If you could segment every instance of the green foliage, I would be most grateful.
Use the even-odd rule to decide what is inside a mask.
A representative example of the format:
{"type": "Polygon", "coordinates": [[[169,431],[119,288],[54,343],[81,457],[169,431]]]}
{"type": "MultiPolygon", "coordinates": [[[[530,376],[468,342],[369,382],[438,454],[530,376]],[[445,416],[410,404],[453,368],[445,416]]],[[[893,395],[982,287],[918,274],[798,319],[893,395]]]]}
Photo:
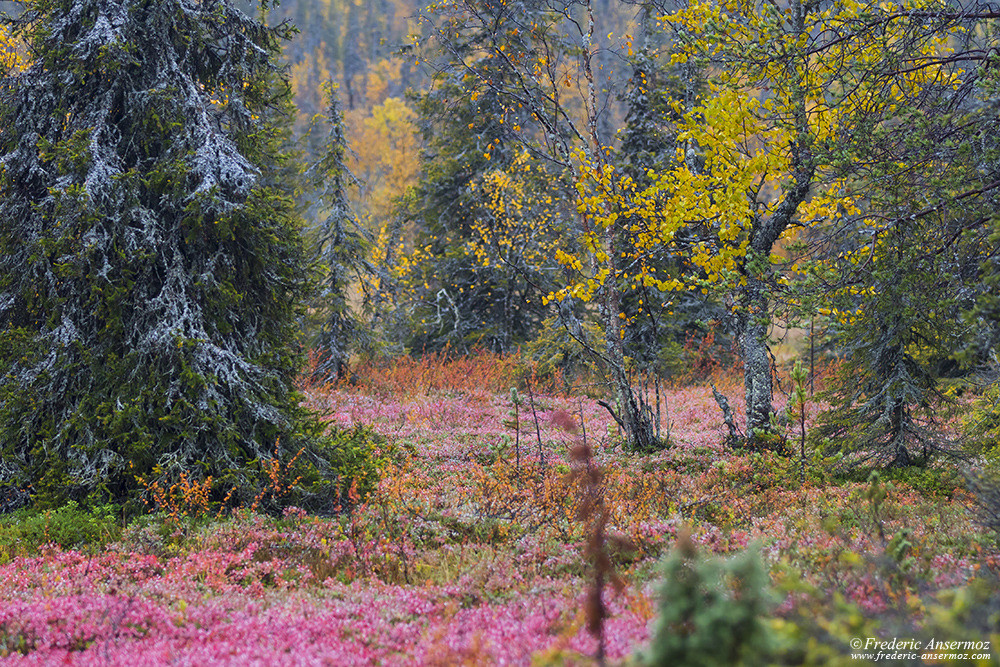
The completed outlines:
{"type": "Polygon", "coordinates": [[[861,327],[854,328],[851,335],[856,337],[849,358],[841,368],[835,386],[820,396],[831,403],[831,408],[820,415],[818,426],[814,430],[814,437],[824,439],[834,448],[844,453],[847,466],[871,464],[888,468],[927,463],[932,452],[947,449],[947,442],[936,425],[930,403],[940,397],[935,377],[896,342],[901,329],[868,322],[864,335],[861,327]]]}
{"type": "Polygon", "coordinates": [[[711,556],[699,558],[690,539],[685,535],[663,565],[664,579],[660,592],[660,613],[656,623],[650,648],[643,656],[645,664],[652,666],[686,665],[692,667],[702,666],[767,664],[767,656],[773,647],[773,638],[767,621],[771,604],[769,589],[770,580],[756,550],[748,550],[728,560],[722,560],[711,556]]]}
{"type": "Polygon", "coordinates": [[[881,477],[886,481],[908,486],[927,498],[950,499],[955,495],[956,491],[960,491],[966,488],[965,480],[959,471],[952,465],[937,465],[925,467],[915,466],[885,470],[881,472],[881,477]]]}
{"type": "Polygon", "coordinates": [[[857,605],[847,602],[839,591],[831,595],[804,580],[800,572],[784,564],[776,571],[777,581],[776,588],[782,595],[794,595],[798,601],[793,613],[772,622],[776,642],[779,647],[780,660],[774,660],[772,664],[793,665],[824,665],[848,667],[859,662],[851,657],[851,640],[856,638],[878,637],[878,622],[866,616],[857,605]]]}
{"type": "Polygon", "coordinates": [[[963,420],[962,429],[967,444],[975,454],[984,454],[988,466],[1000,471],[1000,382],[993,382],[975,399],[963,420]]]}
{"type": "Polygon", "coordinates": [[[88,509],[81,508],[75,501],[70,501],[55,510],[22,509],[0,517],[0,564],[5,564],[18,557],[37,555],[40,548],[48,544],[56,544],[63,548],[86,548],[95,553],[105,545],[117,539],[122,529],[121,507],[113,505],[104,505],[88,509]]]}
{"type": "MultiPolygon", "coordinates": [[[[921,647],[927,647],[930,641],[953,641],[958,637],[967,642],[991,642],[994,647],[1000,636],[996,631],[1000,617],[1000,598],[995,572],[985,572],[972,578],[962,587],[947,589],[921,599],[911,598],[910,603],[919,614],[881,614],[876,619],[855,604],[846,601],[841,593],[831,594],[804,581],[797,570],[784,566],[779,568],[777,589],[783,594],[794,595],[798,601],[793,612],[772,622],[781,660],[774,660],[770,664],[795,665],[826,665],[847,667],[859,663],[851,654],[860,652],[851,640],[889,641],[894,637],[900,640],[916,640],[921,647]]],[[[938,652],[922,648],[915,653],[938,652]]],[[[995,654],[993,660],[981,664],[995,664],[995,654]]],[[[915,652],[901,648],[900,653],[915,652]]]]}
{"type": "Polygon", "coordinates": [[[367,266],[367,239],[359,232],[361,228],[347,198],[346,189],[351,177],[344,162],[348,150],[343,119],[337,99],[336,89],[329,85],[327,92],[329,99],[328,113],[325,121],[329,131],[321,149],[321,158],[306,172],[312,177],[314,189],[319,195],[313,205],[320,220],[316,225],[314,245],[323,276],[322,285],[310,309],[311,318],[322,319],[314,343],[318,355],[316,376],[340,379],[345,376],[351,347],[362,337],[361,327],[348,302],[353,277],[373,273],[373,267],[367,266]]]}
{"type": "Polygon", "coordinates": [[[761,429],[754,429],[747,437],[744,442],[738,444],[737,449],[742,449],[751,452],[759,452],[768,451],[777,453],[785,456],[789,456],[793,453],[788,441],[784,435],[773,430],[759,428],[761,429]]]}
{"type": "Polygon", "coordinates": [[[553,290],[559,268],[554,262],[555,250],[568,242],[564,228],[575,220],[569,209],[568,131],[562,126],[566,116],[557,95],[554,99],[542,72],[530,73],[530,61],[544,52],[547,65],[561,72],[564,53],[558,19],[540,4],[519,2],[506,5],[466,0],[429,5],[420,13],[439,51],[425,59],[438,65],[433,88],[417,98],[415,106],[427,148],[420,179],[405,214],[418,230],[413,259],[420,266],[409,274],[407,347],[412,351],[481,347],[506,354],[538,333],[546,316],[545,297],[553,290]],[[561,153],[562,161],[547,161],[553,151],[561,153]]]}
{"type": "Polygon", "coordinates": [[[502,342],[520,323],[503,317],[495,308],[502,300],[495,270],[478,270],[477,261],[464,250],[464,243],[471,236],[476,220],[484,215],[485,203],[474,186],[484,173],[510,164],[514,156],[502,126],[494,115],[482,111],[499,106],[495,94],[478,90],[474,77],[454,77],[439,81],[442,85],[414,100],[421,128],[433,159],[425,162],[417,189],[407,201],[406,218],[414,221],[418,229],[417,244],[426,248],[427,256],[421,259],[418,274],[412,277],[411,312],[404,337],[408,348],[416,352],[435,351],[448,347],[459,351],[482,343],[494,350],[500,349],[502,342]]]}
{"type": "Polygon", "coordinates": [[[401,455],[400,450],[376,434],[368,427],[358,426],[351,429],[332,429],[318,439],[319,443],[311,457],[292,471],[301,481],[282,504],[292,504],[316,513],[331,513],[348,508],[374,491],[384,469],[401,455]]]}
{"type": "MultiPolygon", "coordinates": [[[[553,315],[544,319],[530,341],[520,348],[533,363],[533,371],[538,379],[547,379],[561,373],[565,381],[596,376],[597,372],[594,355],[588,353],[580,338],[596,339],[600,334],[599,328],[590,322],[580,322],[580,330],[577,336],[562,324],[561,315],[553,315]]],[[[593,398],[605,396],[604,387],[596,383],[585,383],[582,388],[593,398]]]]}
{"type": "Polygon", "coordinates": [[[961,636],[965,641],[991,641],[993,660],[997,660],[996,647],[1000,637],[1000,582],[995,571],[984,571],[983,573],[969,580],[965,586],[943,591],[937,595],[933,604],[929,606],[924,629],[925,635],[938,638],[943,637],[961,636]]]}
{"type": "Polygon", "coordinates": [[[958,466],[957,462],[951,461],[934,462],[930,465],[913,465],[874,470],[872,467],[845,465],[843,454],[828,442],[817,444],[811,455],[810,474],[816,481],[825,480],[838,485],[847,482],[864,483],[870,481],[876,471],[881,480],[910,488],[926,498],[940,500],[952,500],[956,494],[968,488],[967,480],[958,466]],[[830,456],[823,456],[823,450],[835,452],[830,456]]]}
{"type": "MultiPolygon", "coordinates": [[[[497,95],[472,76],[441,80],[441,86],[417,99],[416,105],[432,159],[425,162],[419,181],[403,213],[418,229],[411,270],[403,279],[408,321],[404,335],[406,345],[411,351],[466,350],[477,347],[508,353],[540,331],[544,316],[543,297],[550,288],[552,278],[539,268],[531,255],[553,255],[544,245],[557,231],[550,228],[552,197],[546,198],[560,178],[545,172],[545,165],[532,162],[518,152],[505,127],[505,120],[483,111],[499,108],[497,95]]],[[[506,124],[528,123],[527,119],[506,118],[506,124]]]]}

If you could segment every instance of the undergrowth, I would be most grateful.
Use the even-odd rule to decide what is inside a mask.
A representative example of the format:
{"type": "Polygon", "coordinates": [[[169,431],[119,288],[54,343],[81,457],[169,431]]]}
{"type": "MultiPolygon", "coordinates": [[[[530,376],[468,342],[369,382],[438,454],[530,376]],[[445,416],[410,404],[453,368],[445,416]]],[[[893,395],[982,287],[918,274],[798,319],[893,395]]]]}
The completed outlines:
{"type": "MultiPolygon", "coordinates": [[[[381,659],[414,655],[425,664],[587,664],[594,659],[615,665],[698,664],[691,656],[701,651],[704,664],[850,664],[850,639],[896,633],[917,637],[990,638],[1000,601],[990,587],[1000,562],[994,537],[978,529],[970,510],[973,501],[954,465],[892,471],[879,477],[837,476],[821,451],[799,436],[794,457],[768,451],[740,452],[724,447],[711,391],[689,387],[667,390],[675,447],[641,457],[624,451],[606,412],[585,399],[542,393],[535,384],[531,400],[495,365],[493,396],[468,379],[449,391],[445,378],[475,372],[468,366],[425,370],[442,388],[431,396],[417,385],[423,366],[405,361],[396,370],[371,368],[353,387],[312,387],[334,418],[372,425],[380,477],[366,489],[354,482],[342,489],[340,505],[326,515],[296,507],[291,497],[301,474],[295,459],[258,462],[269,482],[244,501],[234,502],[219,481],[189,472],[175,480],[143,478],[148,514],[126,522],[116,508],[19,511],[0,520],[0,559],[11,564],[71,559],[75,551],[109,554],[100,567],[121,567],[132,561],[183,588],[167,615],[181,628],[219,596],[272,606],[285,599],[346,615],[345,628],[363,627],[367,642],[387,647],[381,659]],[[760,558],[745,555],[754,541],[761,543],[760,558]],[[649,635],[658,624],[668,635],[649,635]],[[345,600],[361,601],[341,612],[345,600]]],[[[4,620],[15,645],[31,651],[45,650],[41,636],[4,620]]],[[[324,641],[352,642],[357,630],[324,631],[324,641]]],[[[810,424],[807,407],[798,404],[792,437],[810,424]]],[[[128,595],[159,600],[136,582],[128,595]]]]}
{"type": "Polygon", "coordinates": [[[123,519],[121,507],[114,505],[104,505],[90,509],[83,508],[74,501],[70,501],[56,509],[23,508],[5,515],[0,515],[0,566],[16,558],[35,556],[46,545],[56,545],[65,549],[77,549],[92,552],[98,551],[107,544],[117,539],[122,530],[123,519]]]}

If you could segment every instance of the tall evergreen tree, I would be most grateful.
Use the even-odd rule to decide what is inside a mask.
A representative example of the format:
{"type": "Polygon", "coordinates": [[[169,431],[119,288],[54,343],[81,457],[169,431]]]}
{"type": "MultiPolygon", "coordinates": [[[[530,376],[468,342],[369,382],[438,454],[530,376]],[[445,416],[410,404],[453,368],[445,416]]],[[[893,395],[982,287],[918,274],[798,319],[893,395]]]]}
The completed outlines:
{"type": "Polygon", "coordinates": [[[941,404],[940,378],[958,371],[958,358],[972,364],[985,360],[1000,340],[999,322],[975,307],[988,301],[996,275],[992,265],[999,251],[991,235],[1000,203],[1000,145],[995,138],[995,105],[986,99],[990,93],[980,79],[991,76],[988,66],[966,73],[966,84],[959,92],[946,85],[925,87],[919,108],[904,109],[892,126],[872,128],[861,147],[867,157],[853,187],[864,188],[868,200],[859,215],[815,232],[828,256],[824,278],[841,288],[827,297],[841,312],[830,327],[844,356],[841,383],[827,395],[832,409],[821,415],[817,434],[829,437],[842,451],[858,454],[849,460],[895,467],[927,462],[929,455],[952,444],[946,430],[934,417],[941,404]]]}
{"type": "Polygon", "coordinates": [[[504,353],[527,339],[544,316],[540,298],[549,281],[519,261],[485,267],[465,247],[478,223],[493,217],[481,180],[486,173],[510,167],[520,147],[504,124],[531,123],[523,116],[503,119],[487,111],[502,106],[496,92],[468,73],[452,75],[448,73],[439,76],[436,88],[420,97],[416,102],[427,147],[421,180],[408,203],[406,214],[418,228],[417,241],[429,253],[414,284],[411,321],[414,328],[407,345],[413,350],[464,349],[477,344],[504,353]]]}
{"type": "Polygon", "coordinates": [[[0,484],[54,501],[67,497],[126,497],[136,489],[135,474],[155,470],[169,477],[184,469],[221,479],[250,495],[267,479],[259,461],[295,455],[327,470],[331,462],[310,432],[319,429],[299,409],[291,385],[300,363],[294,350],[296,311],[308,279],[296,210],[276,182],[282,159],[277,147],[282,135],[272,120],[288,90],[272,61],[289,27],[270,28],[236,9],[229,0],[30,0],[16,23],[29,42],[34,63],[23,73],[10,73],[1,84],[0,119],[0,484]]]}
{"type": "Polygon", "coordinates": [[[942,241],[939,231],[948,229],[948,223],[939,219],[917,229],[892,229],[863,272],[870,287],[859,295],[851,294],[850,288],[830,301],[844,303],[842,320],[833,325],[845,357],[839,381],[827,396],[832,408],[822,414],[815,435],[829,438],[836,448],[850,455],[849,462],[898,467],[927,462],[931,453],[947,448],[949,443],[934,417],[941,401],[935,359],[947,358],[966,332],[959,313],[972,292],[962,287],[970,282],[972,266],[958,267],[952,254],[925,252],[923,243],[931,245],[942,241]]]}
{"type": "Polygon", "coordinates": [[[316,371],[322,376],[339,378],[346,374],[350,347],[360,332],[358,321],[351,312],[348,296],[354,273],[373,273],[374,269],[365,260],[366,239],[360,234],[356,219],[348,201],[346,191],[350,174],[346,166],[347,144],[343,122],[335,87],[331,85],[329,89],[329,110],[325,122],[329,130],[320,150],[321,156],[310,171],[312,179],[316,184],[319,196],[313,207],[318,210],[320,219],[316,229],[316,247],[324,277],[315,311],[323,318],[316,343],[319,361],[316,371]]]}

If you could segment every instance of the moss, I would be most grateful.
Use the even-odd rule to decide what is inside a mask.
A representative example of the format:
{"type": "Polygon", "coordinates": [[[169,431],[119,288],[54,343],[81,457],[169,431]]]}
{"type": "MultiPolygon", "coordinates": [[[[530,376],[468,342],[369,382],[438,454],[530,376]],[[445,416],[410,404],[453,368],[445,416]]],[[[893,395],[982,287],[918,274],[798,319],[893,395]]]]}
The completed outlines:
{"type": "Polygon", "coordinates": [[[0,564],[4,564],[18,557],[36,555],[43,546],[50,544],[56,544],[63,548],[83,549],[96,552],[120,536],[122,529],[122,508],[114,505],[104,505],[87,509],[71,501],[56,509],[23,509],[0,517],[0,564]]]}

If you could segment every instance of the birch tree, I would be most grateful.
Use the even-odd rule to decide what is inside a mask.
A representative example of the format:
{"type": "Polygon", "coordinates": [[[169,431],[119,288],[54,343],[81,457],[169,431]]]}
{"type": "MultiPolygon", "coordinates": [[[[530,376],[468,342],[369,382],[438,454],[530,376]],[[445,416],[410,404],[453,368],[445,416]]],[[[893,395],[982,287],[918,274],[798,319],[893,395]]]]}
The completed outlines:
{"type": "Polygon", "coordinates": [[[532,156],[549,161],[556,170],[568,175],[571,198],[577,197],[575,231],[583,236],[586,244],[569,243],[554,256],[567,271],[568,280],[593,270],[600,278],[568,290],[551,290],[544,301],[557,304],[566,330],[599,359],[615,395],[615,407],[607,406],[622,428],[630,448],[645,452],[659,447],[651,411],[635,389],[624,346],[622,286],[627,280],[626,260],[611,249],[620,243],[632,186],[627,178],[622,180],[610,164],[611,148],[605,135],[608,92],[613,77],[598,72],[601,63],[611,61],[601,55],[610,48],[627,52],[632,48],[630,35],[608,36],[611,45],[601,47],[601,17],[590,0],[551,2],[547,0],[519,0],[511,2],[481,2],[477,0],[451,0],[438,4],[424,16],[445,56],[441,66],[468,75],[497,103],[490,112],[498,118],[502,135],[497,145],[519,147],[532,156]],[[597,303],[601,325],[600,340],[590,339],[575,314],[579,302],[597,303]],[[584,194],[595,176],[600,186],[623,196],[584,203],[584,194]],[[583,247],[583,257],[577,257],[576,247],[583,247]]]}
{"type": "MultiPolygon", "coordinates": [[[[903,147],[909,135],[898,132],[917,116],[938,114],[943,90],[958,91],[969,81],[962,68],[969,62],[980,62],[987,52],[975,46],[959,47],[969,26],[992,13],[972,6],[917,0],[894,4],[845,1],[830,2],[792,0],[786,3],[695,2],[660,19],[674,33],[678,62],[696,61],[713,72],[710,94],[687,114],[678,137],[688,158],[676,168],[658,173],[658,183],[643,196],[659,195],[668,214],[662,218],[658,232],[648,235],[649,245],[674,242],[678,230],[698,224],[711,231],[697,245],[691,259],[705,271],[704,289],[716,289],[725,296],[743,360],[748,431],[757,444],[769,444],[773,409],[773,373],[768,338],[774,307],[797,268],[776,252],[784,245],[803,237],[806,230],[828,230],[855,223],[878,229],[882,212],[865,193],[865,187],[879,187],[877,164],[906,174],[914,167],[903,147]],[[870,139],[883,131],[897,139],[876,147],[870,139]]],[[[688,289],[693,282],[684,279],[663,289],[688,289]]]]}

